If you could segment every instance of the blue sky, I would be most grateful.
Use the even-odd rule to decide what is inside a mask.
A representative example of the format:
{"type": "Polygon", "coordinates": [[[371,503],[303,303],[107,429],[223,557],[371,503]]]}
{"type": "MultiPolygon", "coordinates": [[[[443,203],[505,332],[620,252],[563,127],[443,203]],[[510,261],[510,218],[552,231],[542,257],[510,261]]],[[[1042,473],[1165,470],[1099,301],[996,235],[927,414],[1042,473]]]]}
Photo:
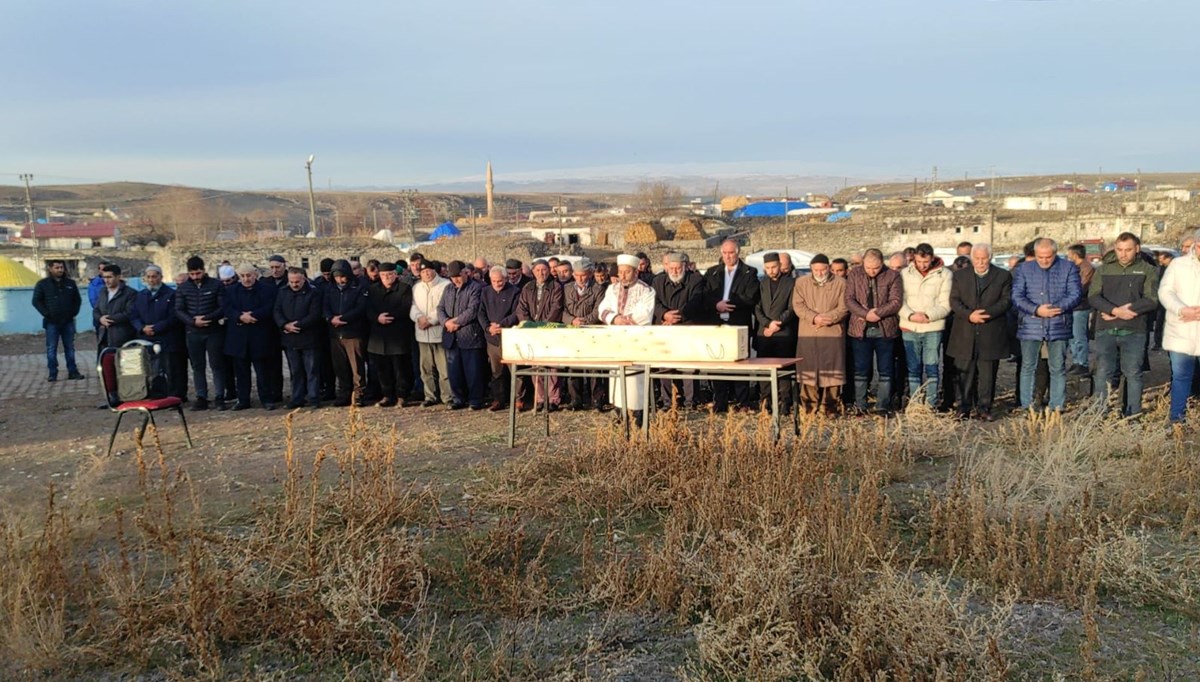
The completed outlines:
{"type": "Polygon", "coordinates": [[[1072,172],[1198,169],[1200,89],[1196,87],[1200,3],[1189,0],[910,0],[745,1],[400,0],[396,2],[9,0],[4,3],[7,102],[0,109],[0,184],[16,184],[16,173],[31,172],[39,183],[106,180],[136,180],[227,188],[301,187],[305,157],[315,153],[314,181],[335,186],[402,186],[479,176],[488,158],[508,178],[585,177],[589,175],[756,172],[880,178],[926,176],[935,163],[946,176],[1072,172]]]}

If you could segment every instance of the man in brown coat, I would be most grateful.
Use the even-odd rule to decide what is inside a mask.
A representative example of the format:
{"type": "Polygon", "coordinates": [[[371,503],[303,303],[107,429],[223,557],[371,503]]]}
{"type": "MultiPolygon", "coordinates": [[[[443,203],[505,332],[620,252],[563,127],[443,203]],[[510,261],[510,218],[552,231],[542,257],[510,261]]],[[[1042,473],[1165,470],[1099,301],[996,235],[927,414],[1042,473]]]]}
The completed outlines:
{"type": "Polygon", "coordinates": [[[854,361],[856,407],[860,413],[867,409],[867,393],[871,366],[874,361],[878,382],[876,412],[886,414],[891,410],[892,382],[894,363],[894,346],[900,333],[898,314],[902,304],[902,285],[899,273],[884,266],[882,253],[877,249],[869,249],[864,253],[862,266],[851,270],[846,281],[846,305],[851,316],[847,332],[850,337],[854,361]]]}
{"type": "Polygon", "coordinates": [[[823,408],[828,413],[835,413],[840,406],[840,393],[845,381],[846,351],[844,322],[848,314],[845,301],[845,279],[832,275],[828,257],[818,253],[810,262],[811,274],[795,280],[792,296],[792,308],[797,318],[798,329],[797,354],[799,358],[800,401],[805,411],[811,413],[823,408]]]}
{"type": "MultiPolygon", "coordinates": [[[[562,286],[552,279],[549,264],[544,260],[539,259],[532,264],[534,280],[523,286],[517,305],[517,316],[520,321],[562,322],[564,308],[564,295],[562,286]]],[[[548,379],[538,378],[534,381],[535,395],[535,404],[538,410],[557,411],[561,402],[561,378],[552,374],[548,379]],[[549,388],[549,406],[545,403],[544,392],[549,388]]]]}

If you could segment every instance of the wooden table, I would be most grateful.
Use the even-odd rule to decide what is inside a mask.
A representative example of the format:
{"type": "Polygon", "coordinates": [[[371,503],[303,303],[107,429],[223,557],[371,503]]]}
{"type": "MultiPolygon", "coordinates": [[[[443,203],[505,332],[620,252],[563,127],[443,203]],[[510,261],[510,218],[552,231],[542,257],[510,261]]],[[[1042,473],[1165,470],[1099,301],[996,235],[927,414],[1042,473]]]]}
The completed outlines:
{"type": "MultiPolygon", "coordinates": [[[[610,397],[613,391],[619,390],[623,406],[628,404],[627,389],[625,379],[645,372],[644,367],[635,363],[624,361],[575,360],[561,359],[529,360],[510,360],[506,359],[501,361],[510,371],[509,429],[509,447],[515,447],[517,415],[517,396],[519,377],[527,376],[535,379],[540,376],[549,376],[552,372],[558,376],[566,378],[613,378],[619,388],[610,384],[610,397]]],[[[548,388],[544,392],[543,408],[545,413],[545,435],[550,436],[549,397],[550,392],[548,388]]],[[[621,411],[626,438],[630,436],[630,410],[626,409],[621,411]]]]}
{"type": "MultiPolygon", "coordinates": [[[[689,362],[666,361],[662,362],[642,363],[646,397],[646,411],[643,422],[643,430],[648,435],[652,412],[655,406],[652,390],[654,379],[669,379],[724,381],[771,381],[771,407],[773,434],[776,439],[780,436],[779,379],[795,379],[800,358],[765,358],[761,357],[735,361],[715,362],[711,361],[689,362]]],[[[793,405],[792,416],[796,422],[796,409],[793,405]]]]}

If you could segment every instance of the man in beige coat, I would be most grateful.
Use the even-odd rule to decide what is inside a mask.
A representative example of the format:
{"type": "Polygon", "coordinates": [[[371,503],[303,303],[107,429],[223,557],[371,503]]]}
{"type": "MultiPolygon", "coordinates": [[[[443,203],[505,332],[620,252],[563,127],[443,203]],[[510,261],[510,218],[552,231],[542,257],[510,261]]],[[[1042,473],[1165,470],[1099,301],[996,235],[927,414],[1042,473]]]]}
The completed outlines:
{"type": "Polygon", "coordinates": [[[846,363],[845,322],[848,315],[845,299],[845,279],[831,275],[829,258],[823,254],[817,254],[810,262],[811,273],[795,281],[792,297],[792,307],[798,319],[797,355],[801,360],[799,365],[800,401],[805,411],[811,413],[823,408],[828,413],[835,413],[841,405],[840,394],[846,379],[846,363]]]}
{"type": "Polygon", "coordinates": [[[410,317],[415,324],[415,336],[419,351],[419,364],[425,397],[422,407],[431,407],[443,402],[449,405],[452,401],[446,350],[442,344],[443,321],[438,314],[438,305],[450,282],[438,274],[436,264],[430,261],[423,261],[419,267],[420,280],[413,286],[413,301],[410,317]]]}

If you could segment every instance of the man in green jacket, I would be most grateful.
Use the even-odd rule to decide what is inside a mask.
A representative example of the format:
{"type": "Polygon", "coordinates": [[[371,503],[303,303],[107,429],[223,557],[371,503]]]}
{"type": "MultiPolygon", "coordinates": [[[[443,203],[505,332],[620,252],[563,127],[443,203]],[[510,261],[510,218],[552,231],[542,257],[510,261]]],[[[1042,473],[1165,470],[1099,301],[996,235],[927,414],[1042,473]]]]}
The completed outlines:
{"type": "Polygon", "coordinates": [[[1143,384],[1142,363],[1148,330],[1148,322],[1157,310],[1158,275],[1156,266],[1140,255],[1140,239],[1128,231],[1118,236],[1113,248],[1104,258],[1101,266],[1096,270],[1088,290],[1088,302],[1100,315],[1096,324],[1095,343],[1097,354],[1096,391],[1098,401],[1107,401],[1109,389],[1119,369],[1125,380],[1123,416],[1136,416],[1141,413],[1143,384]]]}

